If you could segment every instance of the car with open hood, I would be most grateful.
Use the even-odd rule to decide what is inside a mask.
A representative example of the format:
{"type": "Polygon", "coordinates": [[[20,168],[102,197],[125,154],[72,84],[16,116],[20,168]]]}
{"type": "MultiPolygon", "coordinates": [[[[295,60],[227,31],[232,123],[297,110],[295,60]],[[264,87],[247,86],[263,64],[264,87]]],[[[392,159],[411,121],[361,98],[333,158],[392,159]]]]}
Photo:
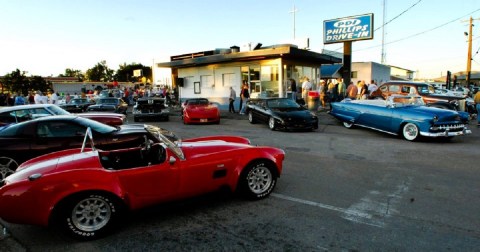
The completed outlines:
{"type": "Polygon", "coordinates": [[[137,99],[133,108],[132,112],[135,122],[142,120],[149,120],[147,119],[156,120],[163,120],[168,121],[170,112],[165,98],[157,97],[142,97],[137,99]]]}
{"type": "Polygon", "coordinates": [[[96,239],[113,231],[128,211],[134,210],[169,201],[178,200],[222,189],[229,189],[251,199],[262,199],[271,194],[281,173],[285,152],[278,148],[250,145],[248,139],[234,136],[214,136],[173,142],[159,131],[155,136],[159,140],[155,142],[146,139],[139,146],[106,150],[94,147],[95,139],[88,127],[81,148],[70,149],[52,153],[32,159],[19,166],[15,173],[5,178],[0,188],[0,218],[10,223],[59,227],[75,238],[85,240],[96,239]]]}

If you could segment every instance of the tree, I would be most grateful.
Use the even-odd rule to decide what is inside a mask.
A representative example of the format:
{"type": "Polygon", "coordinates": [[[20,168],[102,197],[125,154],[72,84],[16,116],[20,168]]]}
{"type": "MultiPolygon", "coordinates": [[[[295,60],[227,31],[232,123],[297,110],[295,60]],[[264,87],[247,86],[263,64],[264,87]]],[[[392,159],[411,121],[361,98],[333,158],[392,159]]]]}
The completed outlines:
{"type": "Polygon", "coordinates": [[[39,90],[44,91],[52,88],[52,84],[39,76],[26,77],[23,71],[17,69],[10,73],[5,75],[2,80],[3,85],[5,89],[9,90],[11,92],[15,92],[27,95],[29,91],[34,90],[39,90]]]}
{"type": "Polygon", "coordinates": [[[116,73],[115,78],[117,81],[124,82],[140,82],[143,76],[148,79],[152,80],[152,72],[151,68],[147,66],[143,66],[142,64],[134,63],[132,63],[128,65],[125,63],[123,65],[119,65],[119,68],[116,73]],[[134,70],[142,70],[142,76],[138,77],[134,77],[133,74],[134,70]]]}
{"type": "Polygon", "coordinates": [[[86,73],[86,79],[90,81],[101,81],[105,82],[110,81],[114,78],[113,77],[114,70],[110,69],[106,64],[106,63],[105,59],[95,65],[93,68],[87,70],[86,73]]]}
{"type": "Polygon", "coordinates": [[[83,80],[85,77],[81,70],[76,70],[68,68],[66,68],[64,74],[61,74],[57,77],[77,77],[79,81],[83,81],[83,80]]]}

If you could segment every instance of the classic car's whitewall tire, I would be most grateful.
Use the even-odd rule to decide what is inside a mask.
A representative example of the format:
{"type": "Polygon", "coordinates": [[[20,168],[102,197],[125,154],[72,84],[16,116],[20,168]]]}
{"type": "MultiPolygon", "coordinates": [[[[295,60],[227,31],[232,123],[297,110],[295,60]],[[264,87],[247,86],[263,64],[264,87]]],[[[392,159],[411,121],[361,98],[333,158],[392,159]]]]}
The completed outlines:
{"type": "Polygon", "coordinates": [[[343,126],[348,129],[349,129],[353,127],[353,123],[345,122],[343,122],[343,126]]]}
{"type": "Polygon", "coordinates": [[[408,123],[404,125],[402,129],[402,134],[405,139],[409,141],[413,141],[417,139],[418,138],[420,133],[419,130],[419,128],[414,124],[412,123],[408,123]]]}
{"type": "Polygon", "coordinates": [[[73,238],[81,240],[93,240],[104,236],[114,227],[122,212],[122,206],[116,198],[100,193],[93,192],[77,195],[67,200],[60,205],[57,213],[56,220],[62,229],[66,230],[73,238]]]}
{"type": "Polygon", "coordinates": [[[256,122],[253,116],[253,115],[252,111],[249,111],[248,114],[248,120],[251,124],[255,124],[256,122]]]}
{"type": "Polygon", "coordinates": [[[239,189],[242,194],[249,199],[261,199],[267,197],[273,190],[276,184],[277,177],[274,169],[271,164],[264,161],[260,161],[249,164],[245,169],[240,177],[239,184],[239,189]]]}
{"type": "Polygon", "coordinates": [[[269,129],[271,130],[275,130],[276,128],[276,123],[274,118],[272,117],[270,117],[268,123],[269,129]]]}
{"type": "Polygon", "coordinates": [[[14,173],[14,172],[18,166],[18,164],[14,159],[7,157],[0,157],[0,181],[4,179],[8,176],[14,173]]]}

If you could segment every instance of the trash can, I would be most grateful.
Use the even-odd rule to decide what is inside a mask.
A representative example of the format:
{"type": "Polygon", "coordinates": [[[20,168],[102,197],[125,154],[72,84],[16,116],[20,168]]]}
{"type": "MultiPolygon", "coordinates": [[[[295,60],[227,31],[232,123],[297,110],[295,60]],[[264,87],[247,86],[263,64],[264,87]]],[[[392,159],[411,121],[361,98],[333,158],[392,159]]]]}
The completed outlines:
{"type": "Polygon", "coordinates": [[[317,111],[318,110],[319,102],[319,93],[316,91],[309,91],[308,94],[307,101],[308,109],[311,110],[317,111]]]}

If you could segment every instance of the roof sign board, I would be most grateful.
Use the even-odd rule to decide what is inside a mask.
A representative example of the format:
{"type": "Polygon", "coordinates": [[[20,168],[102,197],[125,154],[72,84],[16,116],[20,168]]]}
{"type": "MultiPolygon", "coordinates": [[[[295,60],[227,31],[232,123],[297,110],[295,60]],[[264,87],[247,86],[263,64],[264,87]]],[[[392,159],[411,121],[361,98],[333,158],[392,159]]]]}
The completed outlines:
{"type": "Polygon", "coordinates": [[[364,40],[373,39],[373,13],[361,15],[352,16],[324,21],[324,44],[328,44],[349,41],[364,40]]]}

